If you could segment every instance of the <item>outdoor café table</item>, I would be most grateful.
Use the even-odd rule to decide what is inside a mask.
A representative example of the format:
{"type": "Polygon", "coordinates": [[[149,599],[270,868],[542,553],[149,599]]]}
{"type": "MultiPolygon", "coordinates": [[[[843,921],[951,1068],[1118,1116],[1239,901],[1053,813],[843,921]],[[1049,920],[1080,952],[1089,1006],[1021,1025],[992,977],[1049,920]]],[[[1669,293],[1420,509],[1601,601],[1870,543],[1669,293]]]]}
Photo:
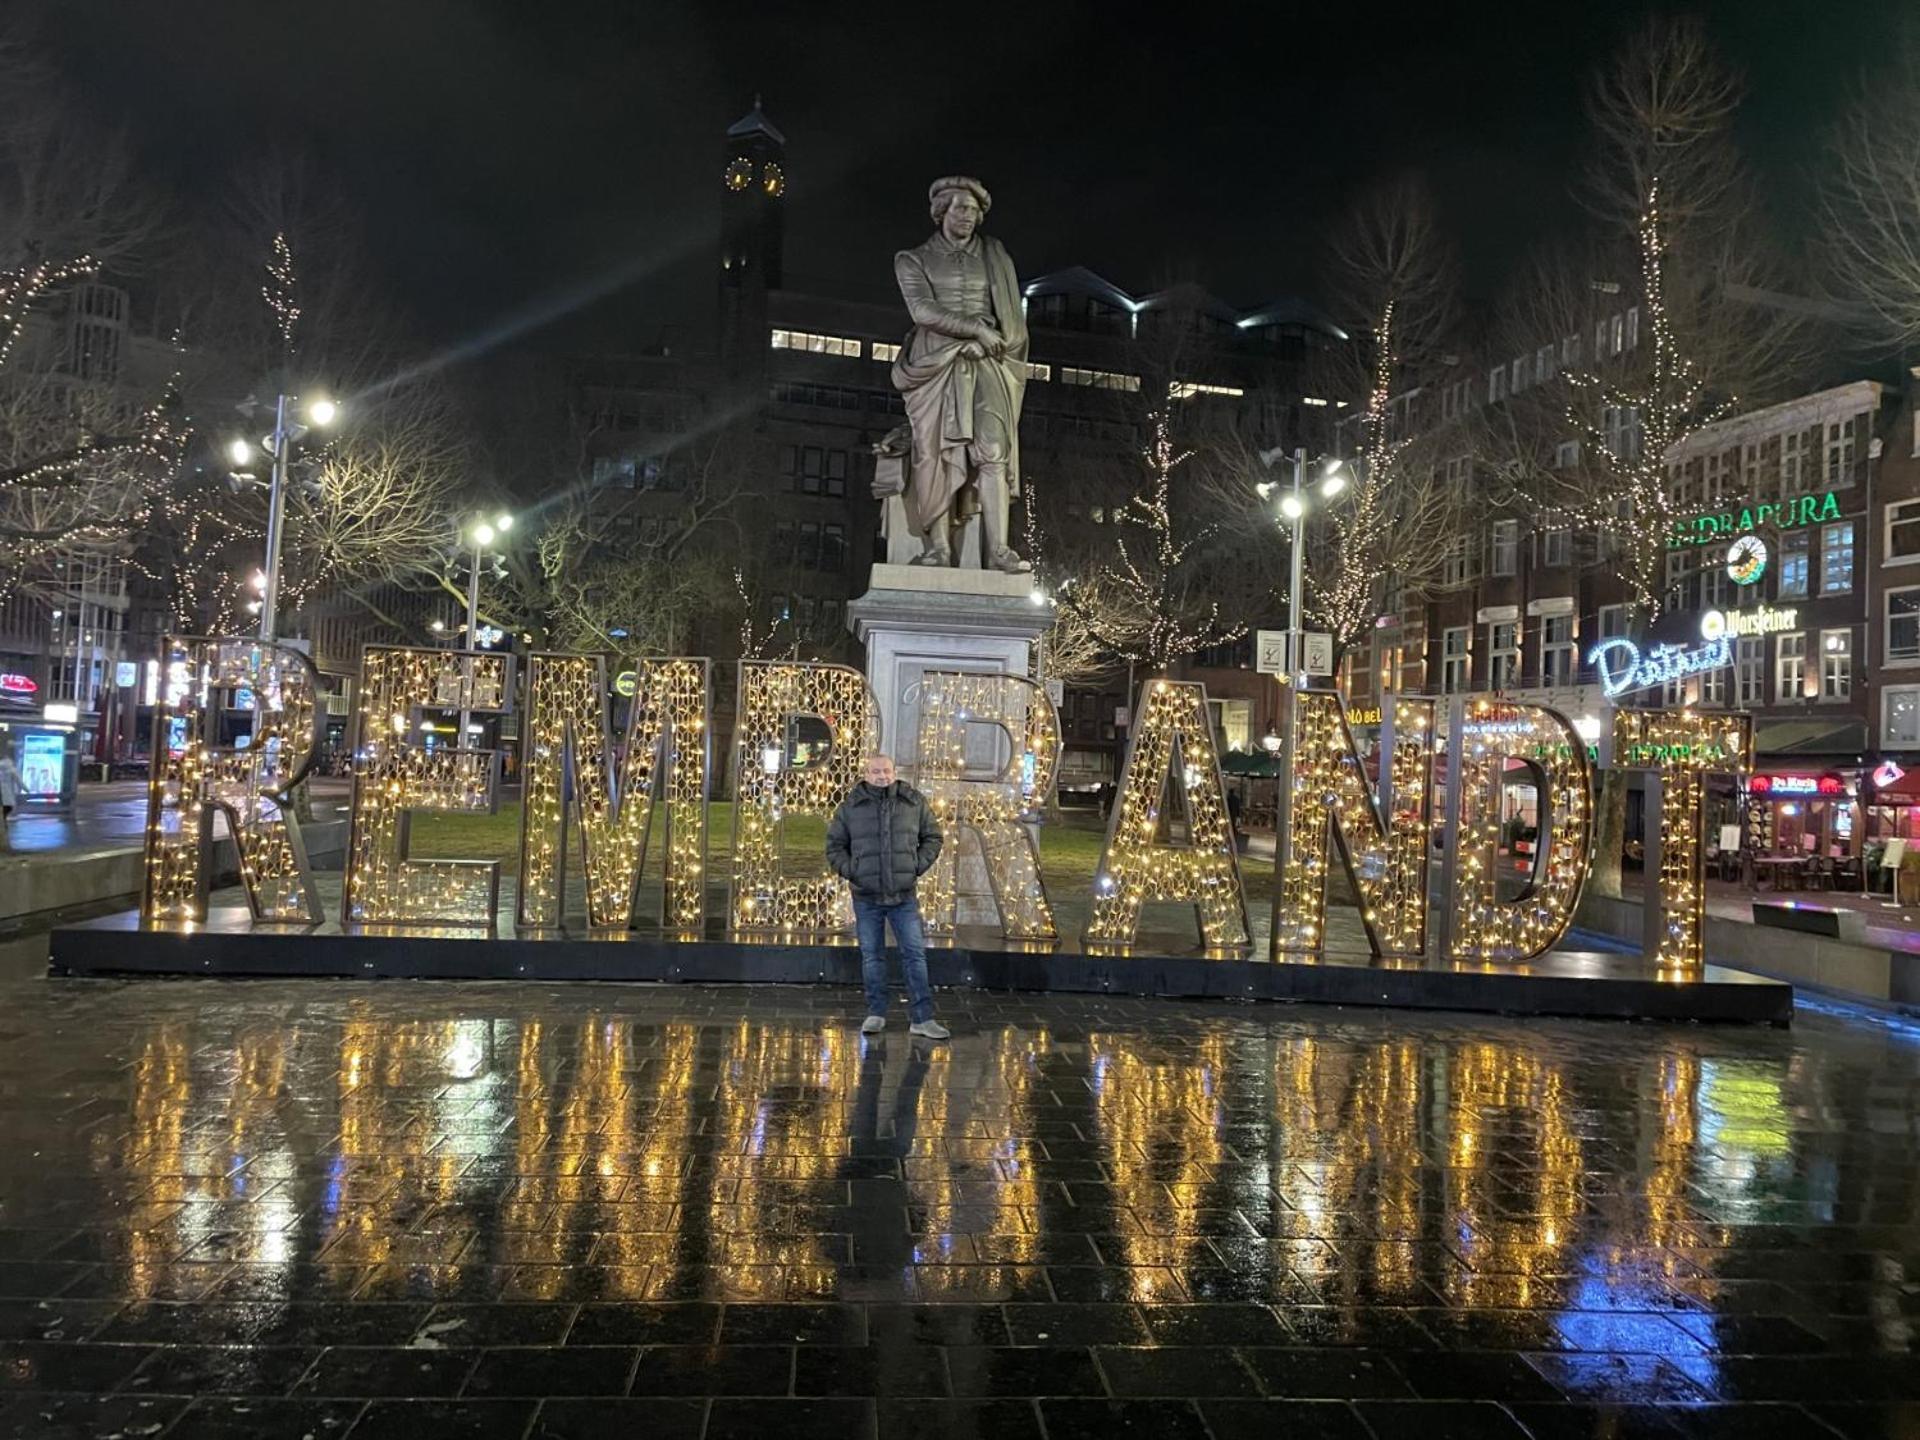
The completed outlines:
{"type": "Polygon", "coordinates": [[[1767,867],[1772,877],[1772,888],[1779,891],[1789,877],[1797,880],[1799,872],[1805,868],[1807,862],[1806,857],[1789,855],[1759,856],[1754,862],[1757,867],[1767,867]]]}

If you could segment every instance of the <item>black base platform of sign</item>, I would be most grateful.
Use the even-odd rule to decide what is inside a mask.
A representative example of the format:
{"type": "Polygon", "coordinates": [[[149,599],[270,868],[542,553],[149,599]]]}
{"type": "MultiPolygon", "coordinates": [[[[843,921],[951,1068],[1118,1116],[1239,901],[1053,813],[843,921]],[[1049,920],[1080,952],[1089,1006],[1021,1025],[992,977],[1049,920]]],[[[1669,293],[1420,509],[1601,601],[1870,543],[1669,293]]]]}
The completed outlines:
{"type": "MultiPolygon", "coordinates": [[[[1303,1002],[1576,1017],[1790,1023],[1793,1000],[1790,985],[1714,966],[1690,983],[1661,978],[1638,956],[1594,950],[1559,950],[1525,965],[1398,968],[1361,962],[1282,963],[1161,953],[1083,954],[1070,939],[1053,951],[1008,949],[987,932],[962,934],[962,945],[929,952],[934,985],[1002,990],[1303,1002]]],[[[205,927],[143,930],[134,911],[55,929],[50,940],[50,972],[56,975],[146,975],[859,985],[859,956],[851,945],[708,940],[678,943],[640,933],[608,938],[587,935],[529,936],[450,930],[345,934],[332,925],[315,930],[251,925],[244,910],[216,909],[205,927]]]]}

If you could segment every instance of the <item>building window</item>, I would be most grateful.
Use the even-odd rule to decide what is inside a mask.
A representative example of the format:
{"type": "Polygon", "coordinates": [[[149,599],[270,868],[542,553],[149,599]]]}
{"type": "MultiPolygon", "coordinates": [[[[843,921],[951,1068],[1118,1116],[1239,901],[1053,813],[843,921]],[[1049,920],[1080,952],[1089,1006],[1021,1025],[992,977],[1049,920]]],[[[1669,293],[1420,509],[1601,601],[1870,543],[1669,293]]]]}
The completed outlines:
{"type": "Polygon", "coordinates": [[[1848,594],[1853,586],[1854,550],[1854,527],[1851,521],[1827,526],[1822,529],[1822,566],[1821,595],[1848,594]]]}
{"type": "Polygon", "coordinates": [[[1776,598],[1805,598],[1809,593],[1810,534],[1805,530],[1781,536],[1776,598]]]}
{"type": "Polygon", "coordinates": [[[1821,631],[1821,696],[1823,700],[1845,700],[1851,697],[1851,650],[1852,632],[1849,628],[1821,631]]]}
{"type": "Polygon", "coordinates": [[[1806,659],[1806,637],[1804,633],[1781,634],[1777,639],[1776,660],[1776,698],[1779,703],[1795,702],[1804,698],[1806,659]]]}
{"type": "Polygon", "coordinates": [[[1726,608],[1732,604],[1734,584],[1726,569],[1726,545],[1707,546],[1701,553],[1702,577],[1701,589],[1703,608],[1726,608]]]}
{"type": "Polygon", "coordinates": [[[1603,412],[1603,431],[1606,447],[1614,456],[1624,460],[1635,459],[1639,454],[1641,435],[1639,411],[1637,406],[1606,406],[1603,412]]]}
{"type": "Polygon", "coordinates": [[[1618,355],[1625,349],[1625,319],[1623,315],[1616,314],[1611,319],[1611,353],[1618,355]]]}
{"type": "Polygon", "coordinates": [[[1492,529],[1491,552],[1491,573],[1495,576],[1514,576],[1517,572],[1518,532],[1518,520],[1502,520],[1494,522],[1492,529]]]}
{"type": "Polygon", "coordinates": [[[1544,383],[1553,377],[1555,370],[1555,347],[1550,343],[1539,348],[1535,357],[1535,383],[1544,383]]]}
{"type": "Polygon", "coordinates": [[[1517,621],[1491,622],[1488,627],[1490,660],[1489,671],[1489,689],[1509,689],[1517,683],[1520,663],[1519,626],[1517,621]]]}
{"type": "Polygon", "coordinates": [[[1578,465],[1580,458],[1580,444],[1578,440],[1566,440],[1557,443],[1555,455],[1555,469],[1562,470],[1570,469],[1578,465]]]}
{"type": "Polygon", "coordinates": [[[1743,708],[1761,705],[1765,700],[1764,677],[1764,641],[1758,637],[1739,638],[1736,643],[1735,664],[1737,687],[1737,703],[1743,708]]]}
{"type": "Polygon", "coordinates": [[[829,571],[838,571],[844,569],[846,554],[845,526],[838,522],[829,522],[822,527],[820,568],[829,571]]]}
{"type": "Polygon", "coordinates": [[[1051,382],[1052,376],[1052,368],[1050,364],[1027,362],[1026,367],[1027,378],[1031,381],[1051,382]]]}
{"type": "Polygon", "coordinates": [[[1882,689],[1882,709],[1880,742],[1883,747],[1900,746],[1912,747],[1920,745],[1920,686],[1898,686],[1882,689]]]}
{"type": "Polygon", "coordinates": [[[1545,617],[1542,627],[1542,683],[1548,686],[1561,687],[1573,684],[1576,667],[1576,651],[1573,635],[1573,615],[1545,617]]]}
{"type": "Polygon", "coordinates": [[[1446,628],[1443,633],[1443,690],[1447,693],[1459,693],[1468,689],[1470,681],[1470,628],[1462,626],[1446,628]]]}
{"type": "Polygon", "coordinates": [[[1854,423],[1850,420],[1828,424],[1826,434],[1826,482],[1829,489],[1843,488],[1852,485],[1854,458],[1854,423]]]}
{"type": "Polygon", "coordinates": [[[1920,559],[1920,499],[1891,503],[1886,510],[1886,558],[1889,563],[1903,562],[1920,559]]]}
{"type": "Polygon", "coordinates": [[[1920,588],[1910,587],[1886,591],[1886,630],[1885,643],[1886,659],[1890,662],[1920,662],[1920,588]]]}
{"type": "Polygon", "coordinates": [[[798,527],[798,564],[806,568],[818,568],[820,553],[820,526],[818,521],[802,521],[798,527]]]}
{"type": "Polygon", "coordinates": [[[1138,392],[1142,386],[1140,376],[1099,370],[1082,369],[1062,366],[1060,372],[1060,380],[1062,384],[1138,392]]]}
{"type": "Polygon", "coordinates": [[[864,343],[858,339],[774,328],[771,333],[771,348],[806,351],[813,353],[860,358],[864,351],[864,343]]]}
{"type": "Polygon", "coordinates": [[[1444,558],[1442,582],[1445,586],[1456,587],[1464,585],[1473,577],[1473,550],[1471,540],[1467,537],[1457,537],[1450,545],[1444,558]]]}
{"type": "Polygon", "coordinates": [[[877,362],[890,363],[899,357],[901,345],[882,342],[873,342],[871,348],[872,358],[877,362]]]}
{"type": "Polygon", "coordinates": [[[1804,437],[1801,432],[1792,432],[1783,437],[1781,446],[1780,469],[1781,492],[1784,497],[1792,497],[1808,493],[1811,488],[1811,478],[1806,469],[1802,447],[1804,437]]]}
{"type": "Polygon", "coordinates": [[[1628,607],[1623,604],[1601,606],[1598,613],[1599,638],[1603,640],[1627,637],[1628,631],[1628,607]]]}
{"type": "Polygon", "coordinates": [[[1727,670],[1723,667],[1702,672],[1699,677],[1699,704],[1708,706],[1721,707],[1726,706],[1727,683],[1727,670]]]}
{"type": "Polygon", "coordinates": [[[1562,567],[1571,563],[1571,549],[1572,531],[1567,528],[1561,527],[1547,530],[1541,533],[1541,563],[1547,567],[1562,567]]]}
{"type": "Polygon", "coordinates": [[[1636,348],[1638,343],[1640,323],[1640,311],[1638,306],[1634,306],[1627,311],[1625,317],[1625,332],[1624,345],[1626,349],[1636,348]]]}
{"type": "Polygon", "coordinates": [[[1594,356],[1596,363],[1609,355],[1608,343],[1609,327],[1607,320],[1603,319],[1596,323],[1595,333],[1594,356]]]}
{"type": "Polygon", "coordinates": [[[1507,395],[1507,372],[1505,366],[1499,366],[1490,371],[1488,381],[1488,404],[1501,402],[1507,395]]]}

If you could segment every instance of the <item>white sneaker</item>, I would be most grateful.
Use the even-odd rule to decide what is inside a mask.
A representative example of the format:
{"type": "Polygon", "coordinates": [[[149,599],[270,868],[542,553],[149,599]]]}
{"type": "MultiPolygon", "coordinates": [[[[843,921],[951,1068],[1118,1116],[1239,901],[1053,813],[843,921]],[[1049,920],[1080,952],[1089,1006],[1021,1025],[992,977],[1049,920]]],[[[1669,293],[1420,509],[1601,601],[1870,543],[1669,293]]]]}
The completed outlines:
{"type": "Polygon", "coordinates": [[[930,1020],[912,1023],[909,1028],[909,1033],[914,1036],[935,1040],[946,1040],[951,1037],[952,1031],[936,1020],[930,1020]]]}
{"type": "Polygon", "coordinates": [[[885,1030],[886,1020],[884,1015],[875,1014],[866,1016],[861,1026],[861,1033],[870,1035],[880,1033],[885,1030]]]}

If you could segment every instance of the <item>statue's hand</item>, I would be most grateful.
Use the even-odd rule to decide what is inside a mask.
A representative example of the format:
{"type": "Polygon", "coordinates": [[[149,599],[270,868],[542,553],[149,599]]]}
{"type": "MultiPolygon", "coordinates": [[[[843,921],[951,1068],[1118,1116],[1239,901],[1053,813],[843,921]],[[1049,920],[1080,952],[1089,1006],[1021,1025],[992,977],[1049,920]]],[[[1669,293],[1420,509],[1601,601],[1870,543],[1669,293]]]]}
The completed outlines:
{"type": "Polygon", "coordinates": [[[1007,343],[1003,336],[993,327],[987,325],[977,339],[985,354],[998,357],[1004,354],[1007,348],[1007,343]]]}
{"type": "Polygon", "coordinates": [[[961,354],[964,358],[976,360],[986,357],[987,352],[984,346],[978,341],[967,341],[962,343],[961,354]]]}

